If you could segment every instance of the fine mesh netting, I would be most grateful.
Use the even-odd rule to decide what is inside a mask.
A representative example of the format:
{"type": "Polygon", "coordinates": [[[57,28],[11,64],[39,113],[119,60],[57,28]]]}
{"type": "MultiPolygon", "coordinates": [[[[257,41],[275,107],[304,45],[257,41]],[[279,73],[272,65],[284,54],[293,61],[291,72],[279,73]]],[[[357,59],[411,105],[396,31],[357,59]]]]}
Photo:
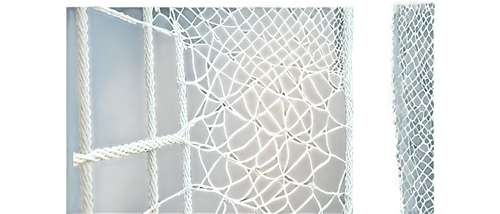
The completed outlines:
{"type": "MultiPolygon", "coordinates": [[[[144,152],[148,153],[149,190],[150,208],[146,212],[157,213],[160,206],[175,197],[184,197],[184,213],[200,212],[245,213],[292,213],[303,212],[352,213],[352,80],[351,67],[352,33],[352,8],[145,8],[144,17],[142,21],[109,8],[96,7],[92,8],[131,23],[143,25],[145,34],[145,56],[148,105],[148,139],[113,147],[91,150],[89,144],[82,144],[82,153],[74,153],[74,163],[82,168],[82,196],[84,212],[92,212],[92,192],[90,163],[144,152]],[[154,30],[175,38],[175,44],[181,129],[175,134],[157,137],[155,128],[153,63],[150,31],[154,30]],[[183,188],[165,198],[159,198],[157,185],[163,185],[156,176],[156,149],[171,144],[182,144],[183,150],[183,182],[183,188]],[[218,205],[211,209],[200,208],[196,203],[202,200],[218,205]]],[[[83,122],[90,120],[90,114],[82,113],[83,122]]],[[[79,71],[88,71],[88,67],[80,66],[79,71]]],[[[80,65],[88,64],[82,56],[80,65]]],[[[88,86],[81,86],[82,91],[88,90],[88,86]]],[[[79,56],[86,55],[79,48],[79,56]]],[[[79,16],[85,16],[80,8],[79,16]]]]}
{"type": "Polygon", "coordinates": [[[434,4],[420,4],[416,5],[398,5],[394,8],[393,25],[393,83],[395,122],[397,133],[397,146],[398,152],[397,157],[400,173],[401,205],[401,213],[409,214],[418,213],[434,213],[433,203],[434,199],[433,170],[434,142],[433,133],[434,129],[433,116],[433,69],[434,61],[433,57],[434,17],[434,4]]]}

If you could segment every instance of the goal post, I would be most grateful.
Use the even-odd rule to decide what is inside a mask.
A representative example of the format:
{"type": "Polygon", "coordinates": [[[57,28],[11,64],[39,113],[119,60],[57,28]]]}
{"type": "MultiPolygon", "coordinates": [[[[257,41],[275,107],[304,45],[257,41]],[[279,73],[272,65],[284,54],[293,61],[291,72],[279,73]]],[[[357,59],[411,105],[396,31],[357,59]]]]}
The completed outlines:
{"type": "Polygon", "coordinates": [[[179,6],[160,7],[156,5],[143,5],[143,20],[137,19],[104,5],[77,6],[78,95],[81,151],[73,154],[73,165],[81,167],[83,213],[93,213],[92,164],[147,152],[149,201],[150,208],[143,213],[159,213],[159,206],[168,206],[168,201],[177,196],[183,196],[185,214],[193,213],[193,192],[200,191],[215,194],[221,197],[216,213],[226,213],[230,209],[238,213],[240,209],[251,210],[255,213],[299,212],[307,205],[313,204],[321,214],[334,202],[340,203],[344,214],[355,213],[355,174],[355,111],[356,105],[354,64],[355,21],[355,6],[348,4],[336,4],[329,6],[179,6]],[[87,8],[101,12],[129,23],[142,25],[144,32],[144,64],[147,138],[142,140],[111,147],[91,148],[92,142],[89,47],[88,43],[87,8]],[[157,137],[156,118],[153,31],[175,38],[179,117],[180,129],[175,133],[157,137]],[[158,168],[155,150],[177,143],[182,146],[183,183],[178,192],[169,196],[158,195],[158,168]],[[326,189],[317,183],[317,172],[333,161],[345,167],[337,189],[326,189]],[[192,117],[188,115],[187,88],[193,88],[204,98],[192,117]],[[345,130],[345,153],[340,156],[332,150],[332,134],[340,130],[345,130]],[[228,183],[224,185],[216,185],[211,181],[213,170],[217,164],[225,164],[228,183]],[[191,177],[191,158],[200,160],[205,176],[201,181],[193,181],[191,177]],[[345,111],[345,121],[330,112],[339,96],[343,96],[345,111]],[[195,142],[190,135],[190,129],[200,125],[204,126],[209,137],[195,142]],[[217,154],[218,158],[212,163],[203,158],[203,153],[217,154]],[[308,176],[298,176],[292,172],[296,168],[307,171],[308,176]],[[246,193],[238,198],[229,193],[236,188],[246,193]],[[194,66],[197,59],[204,60],[203,67],[194,66]],[[215,132],[223,133],[222,138],[210,137],[215,132]],[[231,120],[238,120],[240,125],[232,128],[231,120]],[[159,20],[166,22],[167,27],[154,24],[159,20]],[[184,68],[185,62],[194,64],[190,70],[184,68]],[[232,169],[241,170],[243,174],[231,173],[232,169]],[[243,182],[251,183],[249,187],[240,187],[243,182]],[[191,157],[191,151],[195,151],[196,156],[191,157]],[[243,133],[247,139],[237,136],[243,133]],[[306,197],[299,196],[307,192],[306,197]],[[320,196],[328,200],[319,200],[320,196]]]}

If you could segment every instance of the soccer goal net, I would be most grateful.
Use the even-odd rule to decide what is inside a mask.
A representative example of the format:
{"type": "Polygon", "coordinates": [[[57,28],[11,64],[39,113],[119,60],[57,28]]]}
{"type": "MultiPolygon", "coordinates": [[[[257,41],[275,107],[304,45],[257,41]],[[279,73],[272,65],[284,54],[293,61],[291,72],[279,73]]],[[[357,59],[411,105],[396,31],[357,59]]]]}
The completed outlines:
{"type": "Polygon", "coordinates": [[[76,8],[80,152],[73,154],[73,164],[80,167],[82,212],[93,213],[93,199],[92,163],[143,153],[147,153],[148,171],[148,182],[133,185],[148,185],[149,195],[136,197],[149,197],[149,206],[143,212],[148,213],[169,212],[168,207],[183,206],[184,213],[305,213],[352,213],[352,68],[353,8],[142,8],[143,15],[141,19],[108,7],[76,8]],[[90,75],[92,75],[89,40],[98,39],[89,37],[88,10],[94,10],[130,24],[142,26],[144,46],[144,69],[136,71],[144,73],[147,114],[147,138],[134,142],[124,142],[120,145],[102,148],[92,148],[90,75]],[[180,121],[172,120],[169,123],[179,123],[181,128],[175,134],[159,136],[157,132],[154,53],[153,31],[175,39],[176,73],[177,91],[180,121]],[[158,187],[167,184],[158,179],[158,163],[156,149],[179,144],[182,148],[182,187],[170,196],[159,198],[158,187]],[[208,202],[218,205],[212,210],[198,209],[196,203],[208,202]],[[169,204],[173,198],[182,197],[184,204],[169,204]],[[210,193],[210,197],[199,197],[198,192],[210,193]]]}
{"type": "Polygon", "coordinates": [[[401,213],[410,214],[416,213],[423,214],[429,214],[434,213],[433,203],[434,199],[434,187],[433,183],[434,175],[433,169],[434,143],[433,102],[434,40],[434,4],[417,4],[413,5],[398,5],[394,7],[393,22],[393,69],[392,74],[393,82],[395,123],[397,131],[397,146],[398,152],[397,157],[400,173],[401,205],[401,213]]]}

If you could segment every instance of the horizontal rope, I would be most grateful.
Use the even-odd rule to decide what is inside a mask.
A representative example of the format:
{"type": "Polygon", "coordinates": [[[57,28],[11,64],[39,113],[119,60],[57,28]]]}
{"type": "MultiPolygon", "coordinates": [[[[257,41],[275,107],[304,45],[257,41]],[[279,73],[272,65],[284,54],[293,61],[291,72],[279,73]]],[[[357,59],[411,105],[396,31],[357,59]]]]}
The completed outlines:
{"type": "MultiPolygon", "coordinates": [[[[73,158],[74,166],[77,166],[82,163],[89,162],[98,162],[102,160],[107,160],[127,156],[132,154],[136,154],[149,151],[160,148],[166,145],[176,143],[181,144],[185,144],[189,143],[184,139],[183,135],[192,127],[199,121],[207,118],[214,115],[216,113],[215,111],[209,114],[195,118],[182,127],[178,132],[174,134],[156,138],[151,140],[141,140],[133,143],[99,149],[94,150],[85,155],[80,153],[73,153],[73,158]]],[[[194,145],[198,145],[198,143],[190,142],[194,145]]]]}
{"type": "MultiPolygon", "coordinates": [[[[255,166],[250,168],[242,164],[237,160],[231,157],[235,152],[220,152],[221,147],[227,146],[228,141],[218,146],[214,146],[192,141],[188,142],[181,137],[185,127],[181,131],[173,135],[169,135],[149,140],[143,140],[127,144],[99,149],[94,150],[86,155],[78,153],[74,153],[73,159],[74,161],[74,166],[78,166],[80,164],[88,162],[96,162],[127,156],[132,154],[136,154],[160,148],[166,145],[177,143],[187,145],[194,148],[194,149],[206,152],[217,152],[222,157],[227,158],[233,162],[249,170],[255,170],[255,166]]],[[[346,161],[333,154],[328,155],[344,163],[346,161]]],[[[254,156],[248,159],[256,158],[254,156]]],[[[324,153],[324,151],[320,151],[318,152],[324,153]]],[[[296,165],[296,162],[292,167],[296,165]]],[[[315,147],[316,149],[320,149],[315,147]]],[[[259,175],[258,171],[256,171],[259,175]]]]}
{"type": "Polygon", "coordinates": [[[171,37],[175,35],[178,36],[182,36],[180,33],[176,32],[172,32],[166,29],[158,27],[152,24],[136,19],[121,12],[111,9],[107,7],[95,6],[92,7],[92,8],[99,11],[103,12],[109,15],[120,19],[132,24],[138,24],[149,27],[159,32],[171,37]]]}
{"type": "Polygon", "coordinates": [[[151,140],[143,140],[127,144],[116,146],[99,149],[96,149],[91,152],[87,154],[73,153],[73,158],[74,166],[77,166],[82,163],[89,162],[98,162],[102,160],[107,160],[144,152],[150,151],[162,147],[166,145],[175,143],[182,144],[187,143],[184,139],[181,134],[177,133],[177,134],[160,137],[155,138],[151,140]]]}

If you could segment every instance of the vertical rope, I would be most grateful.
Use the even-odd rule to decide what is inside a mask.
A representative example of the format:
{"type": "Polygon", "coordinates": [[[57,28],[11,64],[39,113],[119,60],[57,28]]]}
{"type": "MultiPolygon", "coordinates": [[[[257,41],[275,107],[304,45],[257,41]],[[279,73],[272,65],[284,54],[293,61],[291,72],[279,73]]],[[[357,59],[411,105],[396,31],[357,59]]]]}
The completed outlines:
{"type": "Polygon", "coordinates": [[[345,181],[346,205],[344,213],[349,214],[353,213],[353,169],[353,140],[352,142],[353,135],[352,131],[353,125],[353,114],[352,75],[352,56],[353,34],[353,8],[343,8],[344,15],[343,32],[343,45],[344,45],[342,53],[343,57],[343,61],[342,63],[345,83],[343,84],[344,88],[345,98],[346,123],[347,127],[349,127],[346,131],[346,177],[345,181]]]}
{"type": "Polygon", "coordinates": [[[438,60],[437,56],[438,52],[437,50],[438,46],[438,39],[437,35],[438,27],[438,1],[434,0],[433,5],[435,8],[435,16],[431,19],[433,19],[434,29],[433,31],[434,35],[434,41],[432,45],[434,48],[434,71],[433,75],[434,79],[434,89],[432,93],[433,101],[436,106],[432,120],[434,125],[434,134],[433,139],[435,143],[435,147],[433,147],[434,152],[433,155],[435,163],[434,167],[435,179],[434,183],[435,187],[434,196],[434,207],[436,210],[436,214],[438,213],[438,202],[439,204],[438,197],[438,176],[437,178],[438,168],[437,162],[438,160],[438,150],[437,152],[438,140],[437,130],[438,128],[438,118],[437,111],[438,97],[436,96],[438,92],[437,90],[438,88],[437,84],[438,78],[438,60]]]}
{"type": "MultiPolygon", "coordinates": [[[[147,139],[150,140],[155,139],[157,130],[156,131],[155,106],[155,95],[154,68],[153,38],[152,28],[144,25],[143,27],[144,33],[144,49],[145,63],[146,85],[147,113],[147,119],[148,123],[147,128],[147,139]]],[[[153,206],[157,204],[159,200],[158,187],[157,165],[156,156],[156,150],[152,150],[147,152],[148,167],[149,183],[149,192],[150,206],[153,206]]],[[[152,24],[153,20],[153,7],[143,7],[143,18],[145,23],[152,24]]],[[[158,209],[155,208],[150,212],[154,214],[158,213],[158,209]]]]}
{"type": "MultiPolygon", "coordinates": [[[[82,154],[87,154],[91,152],[92,136],[91,127],[90,91],[90,74],[88,38],[88,22],[87,7],[78,7],[76,11],[77,39],[78,61],[77,59],[78,71],[78,90],[79,112],[79,117],[80,149],[82,154]]],[[[80,165],[82,204],[82,213],[92,213],[93,204],[91,168],[90,163],[85,163],[80,165]]]]}
{"type": "MultiPolygon", "coordinates": [[[[184,60],[184,51],[182,38],[179,36],[175,36],[177,60],[178,86],[179,97],[180,105],[180,119],[181,127],[187,126],[188,121],[187,107],[186,94],[186,85],[182,83],[185,81],[184,60]]],[[[184,181],[183,184],[183,188],[191,186],[191,178],[190,155],[190,147],[185,144],[182,145],[183,157],[183,177],[184,181]]],[[[184,213],[192,213],[192,192],[189,188],[184,194],[184,213]]],[[[189,141],[189,129],[187,129],[184,135],[186,141],[189,141]]],[[[175,22],[174,26],[178,31],[180,28],[175,22]]]]}

